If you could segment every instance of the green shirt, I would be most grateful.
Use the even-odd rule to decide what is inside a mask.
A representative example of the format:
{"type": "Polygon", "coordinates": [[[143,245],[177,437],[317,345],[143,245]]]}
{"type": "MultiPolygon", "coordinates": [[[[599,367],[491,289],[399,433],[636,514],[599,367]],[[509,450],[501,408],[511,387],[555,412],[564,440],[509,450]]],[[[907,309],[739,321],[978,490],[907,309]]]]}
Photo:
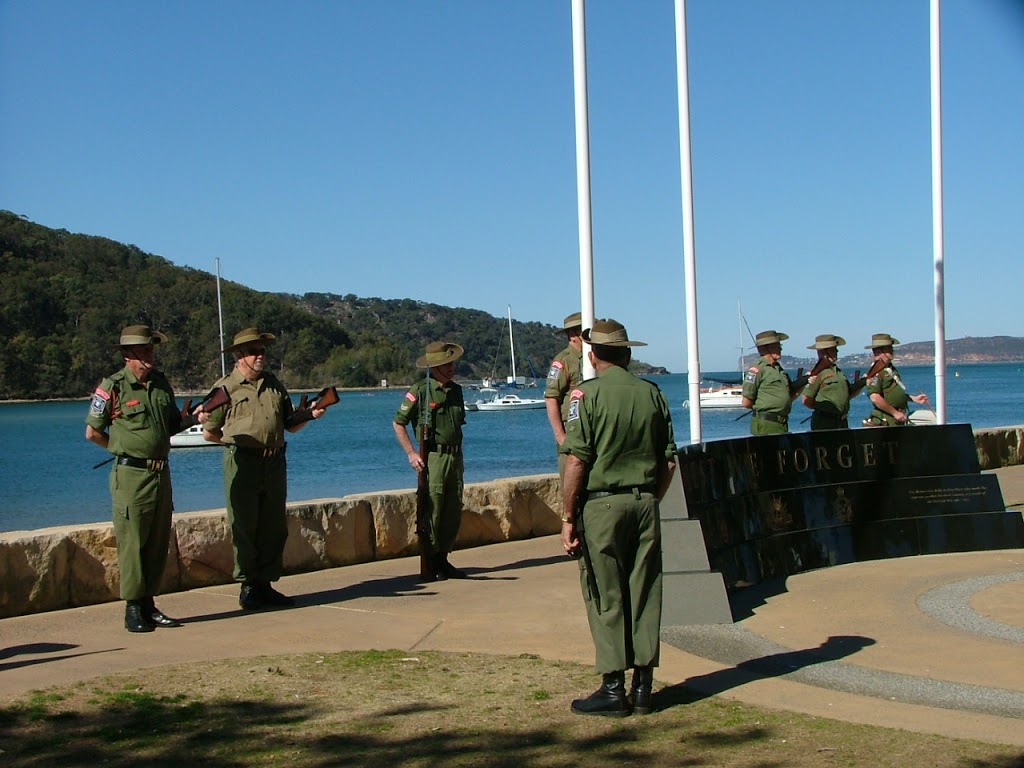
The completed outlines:
{"type": "Polygon", "coordinates": [[[762,355],[747,371],[744,377],[742,396],[754,402],[752,408],[755,413],[763,412],[784,416],[790,413],[792,402],[789,377],[778,363],[762,355]]]}
{"type": "Polygon", "coordinates": [[[850,405],[849,382],[838,366],[833,365],[819,373],[815,380],[810,381],[803,391],[803,395],[814,400],[814,408],[826,414],[845,418],[849,412],[850,405]]]}
{"type": "Polygon", "coordinates": [[[213,412],[203,427],[209,431],[221,429],[224,443],[246,447],[269,448],[278,448],[284,445],[284,423],[294,408],[286,388],[273,374],[265,372],[254,382],[248,380],[236,367],[216,383],[214,387],[225,386],[232,400],[229,405],[213,412]]]}
{"type": "Polygon", "coordinates": [[[544,397],[557,399],[560,405],[562,422],[565,423],[568,417],[569,403],[568,393],[580,384],[581,352],[570,344],[557,355],[552,362],[547,375],[544,397]]]}
{"type": "MultiPolygon", "coordinates": [[[[878,375],[869,379],[866,385],[868,396],[872,394],[881,394],[887,403],[897,410],[906,412],[910,399],[909,395],[896,368],[891,365],[882,370],[878,375]]],[[[881,418],[888,424],[892,425],[899,424],[893,417],[877,408],[873,408],[871,416],[881,418]]]]}
{"type": "Polygon", "coordinates": [[[662,393],[654,384],[638,378],[619,366],[613,366],[596,378],[582,383],[570,393],[569,415],[566,424],[566,438],[559,449],[560,453],[574,455],[589,467],[586,488],[592,491],[656,485],[660,467],[669,461],[674,461],[676,448],[668,405],[662,393]]]}
{"type": "Polygon", "coordinates": [[[180,422],[180,416],[171,386],[163,374],[156,370],[151,370],[146,382],[142,382],[126,367],[102,381],[94,392],[86,422],[90,426],[109,435],[108,450],[113,454],[148,459],[162,459],[167,457],[170,447],[170,435],[175,432],[180,422]]]}
{"type": "MultiPolygon", "coordinates": [[[[430,422],[429,426],[433,441],[437,444],[448,445],[460,445],[462,441],[462,425],[466,423],[462,387],[452,380],[442,386],[434,378],[430,378],[430,422]]],[[[394,418],[394,422],[403,426],[411,423],[418,429],[421,417],[421,408],[426,390],[426,378],[413,384],[406,394],[394,418]]]]}

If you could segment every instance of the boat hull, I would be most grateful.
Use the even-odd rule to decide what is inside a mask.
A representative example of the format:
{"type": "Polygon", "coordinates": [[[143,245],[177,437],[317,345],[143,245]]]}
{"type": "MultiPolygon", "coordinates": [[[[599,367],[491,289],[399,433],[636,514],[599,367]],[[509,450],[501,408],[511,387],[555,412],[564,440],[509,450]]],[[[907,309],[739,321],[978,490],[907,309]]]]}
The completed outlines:
{"type": "Polygon", "coordinates": [[[522,399],[515,395],[504,395],[489,401],[479,401],[475,404],[476,410],[492,412],[497,411],[510,411],[542,409],[546,407],[545,399],[522,399]]]}
{"type": "Polygon", "coordinates": [[[195,425],[181,432],[170,437],[170,448],[187,448],[216,447],[220,445],[219,443],[210,442],[205,439],[201,425],[195,425]]]}

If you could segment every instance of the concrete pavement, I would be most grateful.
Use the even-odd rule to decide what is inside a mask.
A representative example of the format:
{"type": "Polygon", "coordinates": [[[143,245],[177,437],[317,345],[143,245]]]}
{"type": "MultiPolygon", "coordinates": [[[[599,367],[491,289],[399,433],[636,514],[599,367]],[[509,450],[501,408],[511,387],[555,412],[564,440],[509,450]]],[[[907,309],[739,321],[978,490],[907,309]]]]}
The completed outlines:
{"type": "MultiPolygon", "coordinates": [[[[1024,549],[865,562],[806,573],[746,591],[734,603],[734,625],[665,628],[656,705],[672,707],[708,694],[831,718],[1024,746],[1024,549]]],[[[236,657],[367,649],[435,650],[517,655],[525,653],[590,665],[593,651],[580,596],[577,565],[563,556],[557,536],[458,551],[451,560],[472,578],[426,585],[416,583],[416,559],[389,560],[286,577],[277,586],[299,602],[294,609],[249,613],[238,610],[238,586],[218,586],[161,596],[157,603],[166,613],[187,622],[184,627],[135,636],[122,629],[123,602],[0,620],[0,701],[6,702],[31,690],[69,684],[112,672],[236,657]]],[[[1024,467],[997,471],[1007,505],[1024,504],[1024,467]]],[[[590,691],[565,690],[566,707],[572,698],[590,691]]]]}

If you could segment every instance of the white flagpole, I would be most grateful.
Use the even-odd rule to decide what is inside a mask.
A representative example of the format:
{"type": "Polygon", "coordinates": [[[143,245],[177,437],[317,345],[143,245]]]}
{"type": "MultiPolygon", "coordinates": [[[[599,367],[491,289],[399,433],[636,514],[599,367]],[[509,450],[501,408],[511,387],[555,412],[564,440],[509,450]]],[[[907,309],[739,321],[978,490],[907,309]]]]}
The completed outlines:
{"type": "MultiPolygon", "coordinates": [[[[592,328],[594,321],[594,298],[589,141],[588,98],[584,0],[572,0],[573,65],[574,77],[577,181],[580,278],[582,324],[584,329],[592,328]]],[[[581,365],[581,380],[591,379],[596,375],[587,355],[583,354],[581,365]]],[[[590,346],[584,345],[584,353],[590,346]]]]}
{"type": "MultiPolygon", "coordinates": [[[[220,349],[223,350],[224,346],[223,342],[224,338],[220,280],[220,260],[217,256],[215,259],[216,265],[216,283],[218,310],[220,349]]],[[[226,368],[225,355],[222,350],[220,354],[222,373],[222,377],[226,375],[226,368]]]]}
{"type": "Polygon", "coordinates": [[[933,239],[935,322],[934,332],[936,397],[935,411],[938,424],[946,424],[946,369],[944,295],[944,243],[943,208],[942,151],[941,100],[940,6],[940,0],[931,0],[930,25],[932,179],[933,239]]]}
{"type": "Polygon", "coordinates": [[[696,444],[702,441],[702,431],[700,401],[700,386],[701,374],[699,356],[696,287],[695,246],[688,85],[687,46],[685,0],[675,0],[676,46],[678,103],[682,203],[687,351],[688,388],[690,432],[691,443],[696,444]]]}

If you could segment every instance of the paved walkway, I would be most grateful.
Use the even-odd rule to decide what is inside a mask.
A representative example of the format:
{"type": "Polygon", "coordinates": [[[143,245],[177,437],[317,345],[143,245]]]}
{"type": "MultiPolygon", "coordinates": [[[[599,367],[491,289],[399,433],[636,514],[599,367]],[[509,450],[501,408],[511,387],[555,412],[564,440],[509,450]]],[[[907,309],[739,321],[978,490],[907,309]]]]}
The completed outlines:
{"type": "MultiPolygon", "coordinates": [[[[734,625],[666,628],[656,703],[667,706],[708,694],[831,718],[1024,746],[1024,549],[865,562],[797,575],[773,589],[747,590],[734,607],[738,620],[734,625]]],[[[470,574],[470,580],[418,585],[416,559],[391,560],[286,577],[279,586],[299,599],[296,609],[244,614],[238,608],[236,586],[227,585],[162,596],[158,603],[165,612],[188,621],[185,627],[132,636],[122,628],[122,602],[0,620],[0,702],[36,689],[68,684],[112,672],[233,657],[366,649],[440,650],[503,654],[529,653],[589,665],[594,656],[580,596],[576,564],[564,557],[556,536],[458,551],[451,560],[470,574]]],[[[999,472],[1007,505],[1024,503],[1024,467],[999,472]]],[[[589,691],[565,690],[565,703],[589,691]]]]}

